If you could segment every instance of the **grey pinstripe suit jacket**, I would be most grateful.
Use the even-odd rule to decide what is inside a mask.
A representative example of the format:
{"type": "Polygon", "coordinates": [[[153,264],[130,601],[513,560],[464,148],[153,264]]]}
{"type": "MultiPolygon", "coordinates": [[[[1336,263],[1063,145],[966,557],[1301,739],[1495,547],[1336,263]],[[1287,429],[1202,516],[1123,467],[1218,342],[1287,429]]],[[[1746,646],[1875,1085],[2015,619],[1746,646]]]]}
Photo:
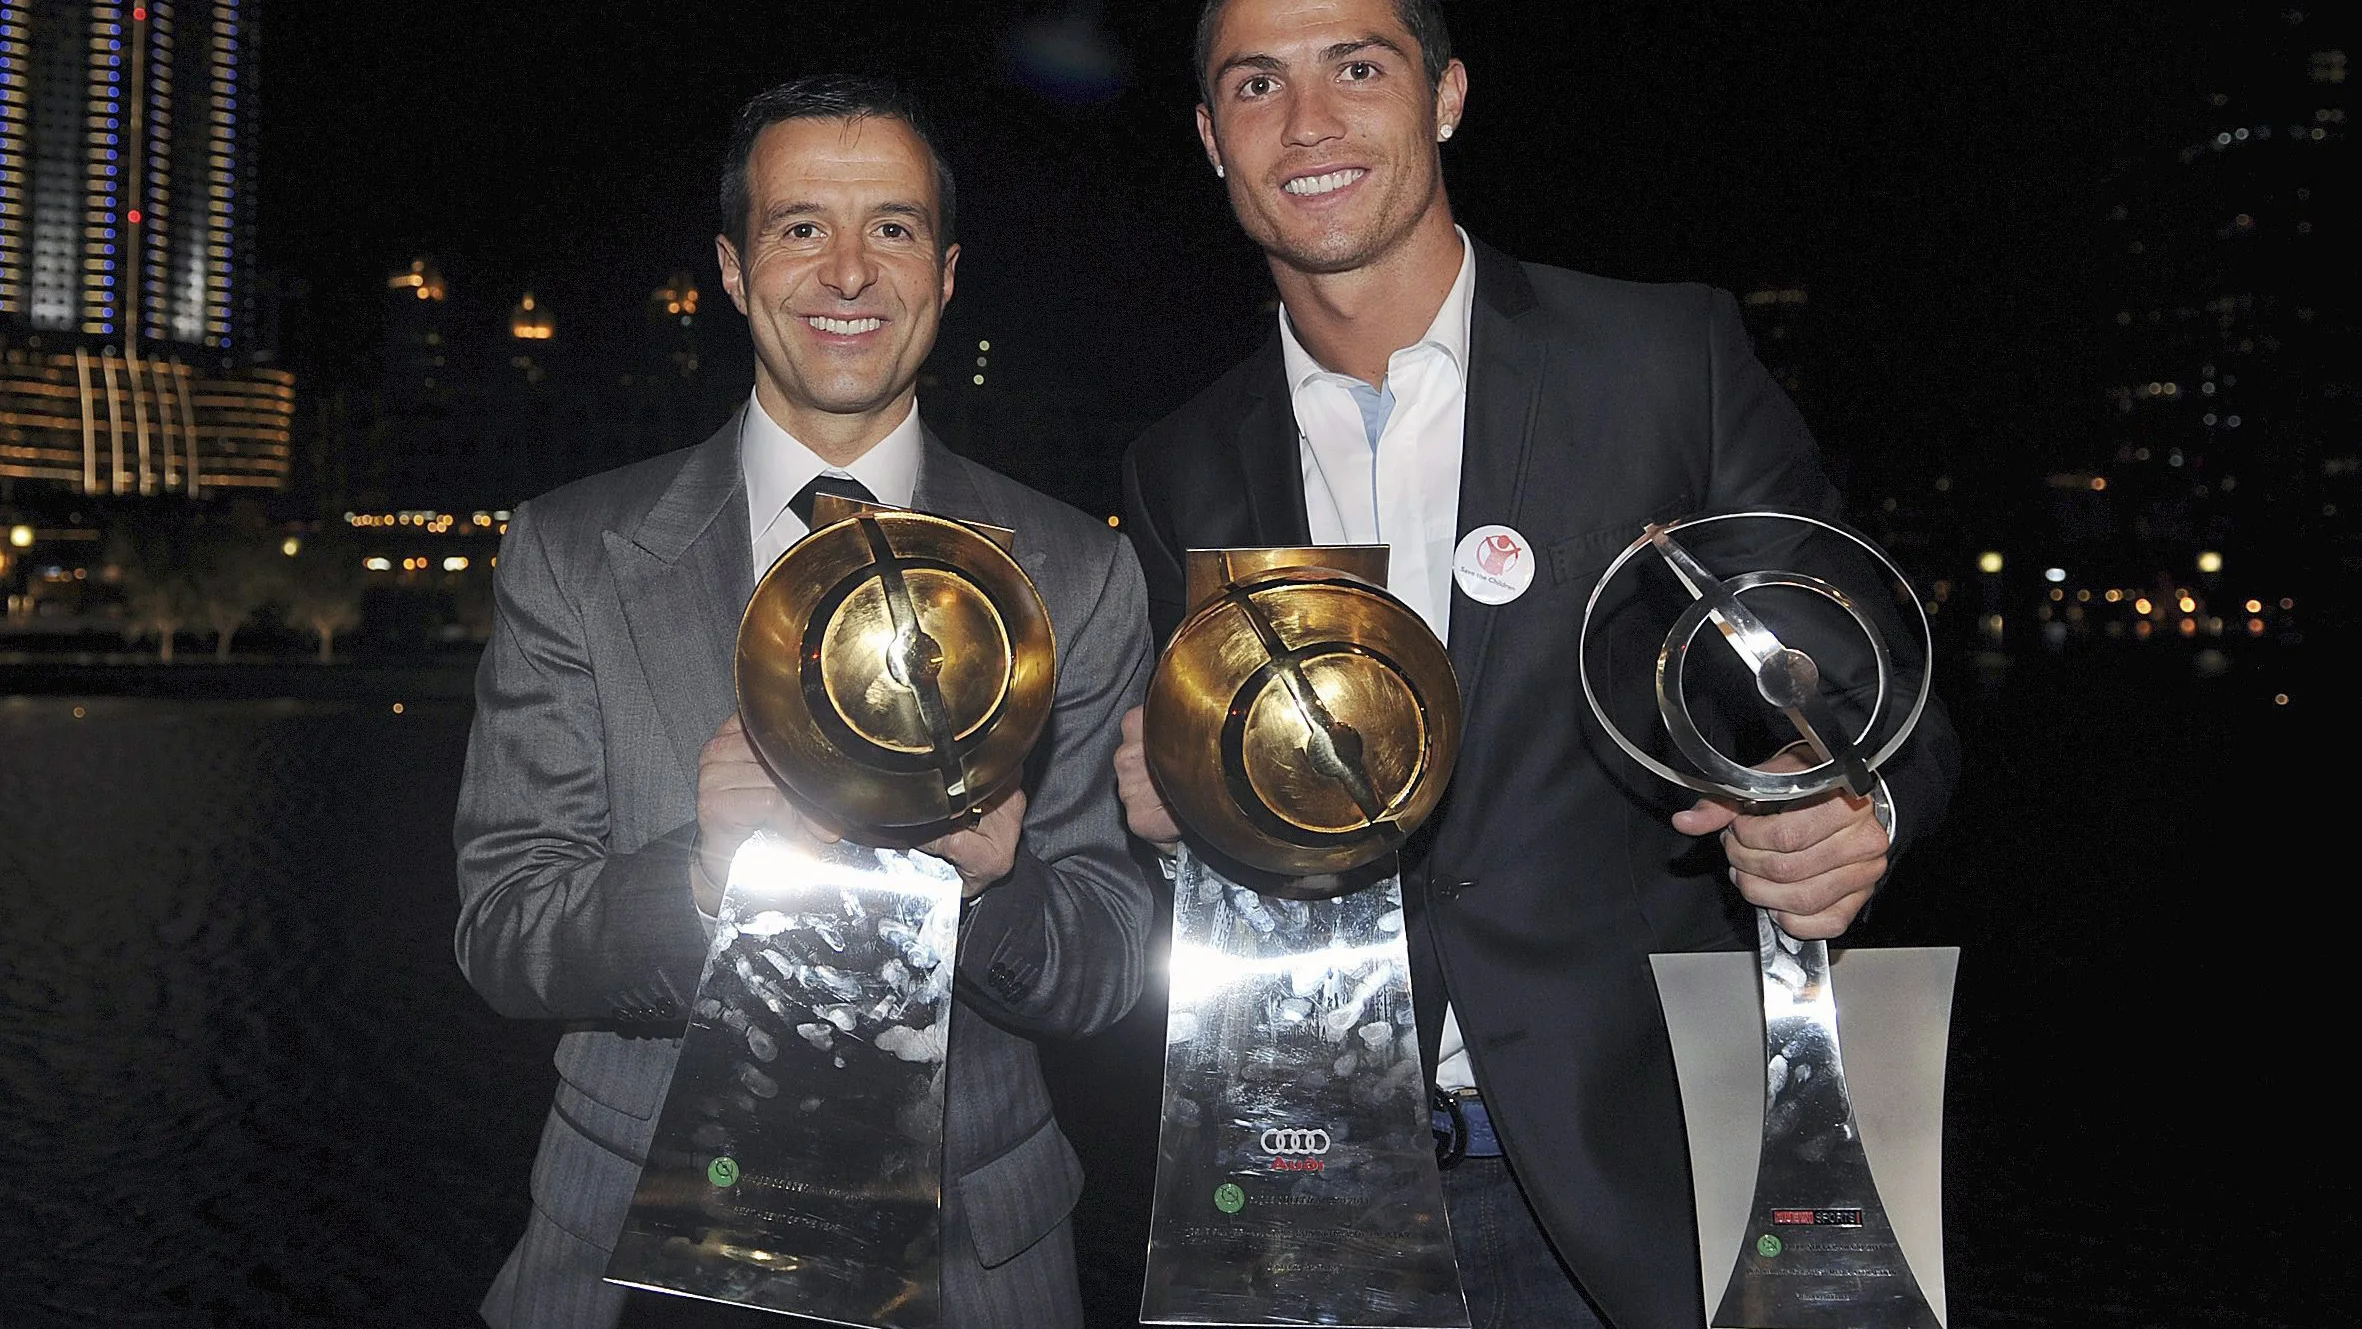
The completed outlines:
{"type": "MultiPolygon", "coordinates": [[[[754,584],[736,419],[703,444],[576,483],[525,504],[511,519],[495,576],[496,628],[479,667],[475,716],[455,830],[461,903],[455,953],[471,984],[502,1014],[569,1022],[555,1058],[560,1080],[534,1165],[529,1225],[481,1308],[491,1325],[605,1329],[624,1312],[625,1293],[600,1281],[671,1074],[708,938],[687,883],[699,750],[734,706],[732,666],[736,629],[754,584]]],[[[925,445],[915,507],[1016,529],[1018,558],[1047,603],[1059,647],[1059,689],[1049,729],[1027,772],[1028,807],[1016,871],[965,908],[947,1105],[944,1306],[952,1326],[1079,1324],[1069,1214],[1081,1186],[1080,1166],[1052,1117],[1032,1038],[1090,1034],[1122,1016],[1140,991],[1151,891],[1128,854],[1109,768],[1122,714],[1143,692],[1151,660],[1141,572],[1129,546],[1104,524],[952,454],[930,436],[925,445]]]]}

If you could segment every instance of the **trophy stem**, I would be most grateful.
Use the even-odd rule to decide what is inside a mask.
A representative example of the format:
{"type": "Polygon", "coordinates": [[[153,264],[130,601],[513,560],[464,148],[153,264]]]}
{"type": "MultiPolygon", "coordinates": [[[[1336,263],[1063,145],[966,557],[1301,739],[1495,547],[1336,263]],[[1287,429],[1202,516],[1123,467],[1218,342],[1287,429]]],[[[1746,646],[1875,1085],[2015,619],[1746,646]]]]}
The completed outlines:
{"type": "Polygon", "coordinates": [[[1876,1188],[1844,1077],[1827,942],[1790,937],[1766,911],[1758,910],[1758,948],[1765,1033],[1765,1093],[1762,1143],[1753,1200],[1729,1285],[1711,1323],[1717,1329],[1943,1329],[1910,1269],[1876,1188]]]}

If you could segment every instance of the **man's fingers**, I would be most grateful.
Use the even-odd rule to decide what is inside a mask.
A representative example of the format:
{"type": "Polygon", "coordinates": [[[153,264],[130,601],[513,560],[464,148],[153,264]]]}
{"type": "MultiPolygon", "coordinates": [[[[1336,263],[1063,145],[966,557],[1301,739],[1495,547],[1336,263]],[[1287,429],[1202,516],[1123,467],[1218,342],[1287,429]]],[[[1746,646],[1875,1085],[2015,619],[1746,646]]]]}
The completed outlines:
{"type": "Polygon", "coordinates": [[[1791,936],[1803,940],[1826,940],[1836,938],[1844,933],[1870,898],[1872,890],[1866,887],[1839,896],[1823,908],[1812,911],[1788,910],[1765,906],[1779,926],[1791,936]]]}
{"type": "MultiPolygon", "coordinates": [[[[1882,872],[1889,846],[1884,832],[1872,820],[1862,824],[1844,823],[1833,832],[1794,848],[1778,848],[1749,843],[1748,826],[1736,826],[1724,838],[1725,856],[1735,869],[1775,882],[1797,883],[1856,863],[1876,863],[1882,872]]],[[[1796,836],[1776,835],[1768,837],[1771,844],[1780,845],[1799,842],[1796,836]]]]}
{"type": "Polygon", "coordinates": [[[1830,909],[1852,895],[1867,895],[1884,875],[1884,860],[1847,864],[1799,881],[1772,880],[1734,867],[1730,876],[1744,898],[1762,908],[1802,915],[1815,915],[1830,909]]]}
{"type": "Polygon", "coordinates": [[[1157,846],[1177,845],[1182,835],[1150,772],[1145,757],[1144,734],[1144,708],[1133,707],[1124,714],[1121,726],[1123,740],[1114,757],[1119,800],[1124,808],[1127,826],[1134,836],[1157,846]]]}
{"type": "Polygon", "coordinates": [[[1673,814],[1671,821],[1675,829],[1685,835],[1700,836],[1717,833],[1733,823],[1739,815],[1734,806],[1711,799],[1701,799],[1690,808],[1673,814]]]}

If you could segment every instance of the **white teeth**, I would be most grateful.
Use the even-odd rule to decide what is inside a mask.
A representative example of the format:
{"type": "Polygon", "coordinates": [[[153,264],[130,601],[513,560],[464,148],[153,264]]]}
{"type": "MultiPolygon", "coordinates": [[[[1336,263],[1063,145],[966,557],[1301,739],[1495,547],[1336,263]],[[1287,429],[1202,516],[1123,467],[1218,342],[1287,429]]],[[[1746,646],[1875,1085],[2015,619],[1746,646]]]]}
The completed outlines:
{"type": "Polygon", "coordinates": [[[1283,183],[1284,191],[1301,196],[1312,196],[1332,192],[1354,182],[1367,173],[1363,168],[1347,168],[1317,176],[1301,177],[1283,183]]]}
{"type": "Polygon", "coordinates": [[[822,332],[838,335],[855,335],[876,330],[882,326],[883,320],[875,317],[850,320],[835,319],[824,316],[814,316],[807,319],[810,326],[822,332]]]}

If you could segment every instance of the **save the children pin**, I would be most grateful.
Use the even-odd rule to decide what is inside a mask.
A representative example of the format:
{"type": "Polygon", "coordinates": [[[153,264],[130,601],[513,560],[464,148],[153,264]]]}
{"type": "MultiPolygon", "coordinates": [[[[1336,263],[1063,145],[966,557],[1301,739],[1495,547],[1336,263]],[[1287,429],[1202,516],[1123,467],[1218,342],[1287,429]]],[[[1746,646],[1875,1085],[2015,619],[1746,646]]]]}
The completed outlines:
{"type": "Polygon", "coordinates": [[[1453,566],[1455,580],[1461,591],[1480,603],[1496,606],[1518,599],[1531,584],[1535,574],[1535,553],[1528,539],[1507,525],[1485,525],[1467,532],[1455,550],[1453,566]]]}

